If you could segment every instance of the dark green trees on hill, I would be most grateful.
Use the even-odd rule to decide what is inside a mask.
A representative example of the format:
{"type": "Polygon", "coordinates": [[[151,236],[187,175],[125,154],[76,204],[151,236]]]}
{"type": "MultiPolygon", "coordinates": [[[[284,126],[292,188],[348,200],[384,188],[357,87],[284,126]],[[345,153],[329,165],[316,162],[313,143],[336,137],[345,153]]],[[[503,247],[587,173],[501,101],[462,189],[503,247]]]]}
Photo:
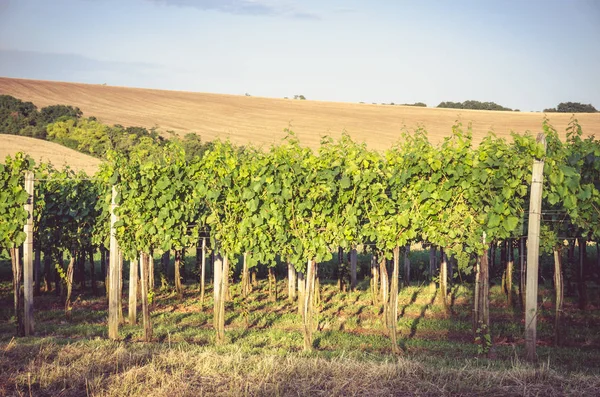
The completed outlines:
{"type": "Polygon", "coordinates": [[[552,108],[544,109],[544,112],[548,113],[548,112],[552,113],[556,112],[563,113],[595,113],[599,111],[591,104],[584,104],[577,102],[564,102],[559,104],[556,108],[552,108]]]}
{"type": "Polygon", "coordinates": [[[472,100],[468,100],[463,102],[454,102],[450,101],[442,102],[436,107],[441,108],[466,109],[479,110],[483,110],[506,111],[512,111],[512,109],[504,107],[493,102],[483,102],[472,100]]]}
{"type": "Polygon", "coordinates": [[[46,129],[48,125],[57,121],[70,119],[77,120],[83,115],[80,109],[65,105],[54,105],[42,108],[39,112],[35,105],[31,102],[24,102],[18,99],[8,95],[0,95],[0,133],[28,136],[45,139],[47,135],[46,129]]]}

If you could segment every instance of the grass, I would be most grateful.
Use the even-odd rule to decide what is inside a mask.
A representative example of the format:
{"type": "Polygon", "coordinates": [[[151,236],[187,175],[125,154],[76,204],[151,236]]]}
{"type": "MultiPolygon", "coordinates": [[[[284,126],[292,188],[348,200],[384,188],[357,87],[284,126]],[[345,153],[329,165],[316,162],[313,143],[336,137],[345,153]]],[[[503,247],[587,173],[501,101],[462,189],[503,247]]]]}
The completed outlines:
{"type": "MultiPolygon", "coordinates": [[[[122,325],[120,329],[121,342],[107,341],[106,299],[75,291],[75,304],[70,322],[65,320],[60,298],[51,293],[36,298],[36,337],[13,338],[15,326],[11,311],[11,289],[9,283],[0,283],[0,395],[101,395],[114,396],[137,395],[159,396],[166,395],[451,395],[595,395],[600,388],[600,309],[596,305],[581,313],[570,299],[565,308],[566,339],[562,348],[552,347],[553,308],[550,300],[543,305],[538,324],[539,360],[537,364],[524,363],[522,312],[518,306],[508,307],[499,287],[491,288],[491,328],[495,344],[495,360],[479,356],[471,336],[471,289],[463,284],[451,289],[451,313],[445,312],[435,300],[437,290],[431,285],[414,285],[400,290],[398,330],[402,355],[391,355],[390,341],[383,327],[380,308],[372,306],[368,283],[360,282],[361,290],[339,294],[334,283],[323,282],[313,353],[302,352],[302,327],[296,305],[286,300],[284,280],[279,283],[280,298],[275,302],[268,302],[265,279],[244,303],[248,314],[246,320],[241,306],[239,285],[232,285],[232,299],[226,310],[226,345],[215,347],[212,326],[212,303],[210,286],[204,306],[199,303],[199,287],[195,284],[186,285],[184,299],[180,301],[170,287],[157,291],[152,316],[154,339],[152,343],[143,343],[141,326],[122,325]]],[[[542,289],[542,296],[551,296],[553,291],[542,289]]]]}

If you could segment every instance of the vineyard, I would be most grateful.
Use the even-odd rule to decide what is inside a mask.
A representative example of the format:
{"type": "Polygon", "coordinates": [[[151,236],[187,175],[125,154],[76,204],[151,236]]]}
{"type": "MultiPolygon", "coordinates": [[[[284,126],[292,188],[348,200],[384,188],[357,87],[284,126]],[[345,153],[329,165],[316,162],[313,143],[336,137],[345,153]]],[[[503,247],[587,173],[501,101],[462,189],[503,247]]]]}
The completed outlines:
{"type": "MultiPolygon", "coordinates": [[[[435,385],[444,378],[415,362],[404,361],[425,311],[437,307],[442,340],[455,333],[462,355],[492,362],[529,361],[536,375],[540,347],[546,356],[546,345],[572,349],[572,360],[585,357],[592,371],[583,375],[584,395],[600,385],[598,306],[600,302],[600,140],[584,137],[577,120],[570,121],[564,141],[547,121],[540,136],[513,134],[511,142],[490,134],[475,146],[470,129],[458,124],[443,142],[433,145],[422,128],[404,136],[386,152],[374,151],[344,135],[337,141],[324,136],[317,151],[302,146],[290,130],[283,142],[266,150],[215,140],[201,157],[190,158],[177,143],[136,148],[128,153],[110,152],[96,175],[58,169],[19,153],[0,164],[0,240],[11,261],[13,309],[2,310],[2,330],[30,341],[40,337],[35,325],[48,319],[42,307],[59,314],[74,337],[93,340],[75,329],[92,318],[99,351],[131,347],[125,368],[147,364],[154,354],[177,361],[171,354],[198,361],[225,351],[227,359],[211,357],[238,377],[261,378],[259,371],[237,372],[245,360],[275,373],[287,367],[287,354],[297,354],[300,368],[318,365],[324,373],[335,376],[338,362],[323,356],[335,327],[343,351],[367,350],[372,358],[352,363],[375,383],[387,376],[405,378],[406,384],[386,384],[379,394],[394,393],[394,387],[405,387],[408,393],[458,393],[495,392],[547,394],[560,384],[557,394],[576,392],[577,379],[561,380],[545,373],[533,389],[525,390],[527,374],[509,372],[515,389],[479,389],[482,379],[513,384],[492,371],[464,390],[448,379],[446,388],[417,387],[408,380],[425,379],[435,385]],[[243,357],[232,351],[245,332],[260,327],[278,347],[261,346],[276,357],[270,364],[255,356],[243,357]],[[188,335],[179,328],[166,332],[168,307],[180,305],[195,313],[184,324],[200,333],[188,335]],[[422,305],[409,324],[405,318],[416,304],[422,305]],[[257,314],[266,307],[270,311],[265,319],[257,314]],[[147,343],[151,352],[135,349],[147,343]],[[171,332],[179,345],[172,350],[171,332]],[[197,350],[207,344],[218,350],[197,350]],[[95,304],[80,299],[88,294],[95,304]],[[548,389],[535,389],[546,381],[548,389]]],[[[17,370],[10,382],[0,376],[0,387],[25,393],[32,388],[42,394],[57,392],[48,376],[17,370]]],[[[352,390],[334,388],[324,380],[315,389],[273,388],[249,389],[248,394],[350,394],[352,390]]],[[[21,346],[3,336],[5,368],[21,346]]],[[[96,382],[84,388],[102,395],[107,387],[101,377],[89,375],[96,382]]],[[[187,390],[189,395],[224,391],[205,387],[187,390]]],[[[472,365],[467,363],[465,375],[447,375],[466,383],[472,365]]],[[[320,379],[314,368],[297,376],[320,379]]],[[[69,393],[80,395],[81,378],[69,393]]],[[[424,344],[417,348],[436,352],[436,346],[424,344]]],[[[132,389],[121,394],[140,393],[145,389],[132,389]]],[[[50,345],[54,355],[67,354],[50,345]]],[[[234,382],[229,394],[242,385],[234,382]]],[[[358,394],[370,394],[368,390],[354,390],[358,394]]],[[[62,379],[78,378],[72,373],[62,379]]]]}

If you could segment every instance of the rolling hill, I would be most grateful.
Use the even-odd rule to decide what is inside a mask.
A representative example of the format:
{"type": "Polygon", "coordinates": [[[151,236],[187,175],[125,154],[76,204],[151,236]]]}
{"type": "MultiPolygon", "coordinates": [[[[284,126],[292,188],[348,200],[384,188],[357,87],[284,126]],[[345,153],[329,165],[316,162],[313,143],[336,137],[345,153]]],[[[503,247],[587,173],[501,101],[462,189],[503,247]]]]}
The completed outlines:
{"type": "Polygon", "coordinates": [[[88,175],[94,174],[97,170],[101,162],[101,160],[76,151],[56,143],[51,142],[28,137],[0,134],[0,162],[3,162],[7,155],[14,156],[15,153],[22,151],[28,154],[37,162],[43,161],[52,163],[57,168],[62,169],[66,164],[76,171],[84,170],[88,175]]]}
{"type": "MultiPolygon", "coordinates": [[[[179,133],[197,132],[203,140],[223,139],[227,138],[238,144],[268,145],[277,142],[285,136],[284,129],[289,126],[296,132],[302,144],[315,148],[323,135],[340,136],[344,130],[356,140],[366,142],[370,148],[381,150],[387,148],[398,139],[403,128],[412,129],[421,126],[427,130],[432,141],[438,142],[450,134],[452,125],[459,119],[464,125],[472,123],[475,141],[480,141],[491,129],[499,136],[509,136],[511,131],[537,133],[541,128],[544,114],[527,112],[481,111],[314,101],[295,100],[120,87],[99,85],[4,78],[0,78],[0,94],[8,94],[27,101],[31,101],[39,107],[55,104],[63,104],[77,106],[84,112],[84,116],[95,116],[104,123],[131,126],[158,127],[162,134],[169,130],[179,133]]],[[[600,113],[576,115],[586,135],[600,135],[600,113]]],[[[570,120],[571,114],[548,114],[550,121],[562,133],[570,120]]]]}

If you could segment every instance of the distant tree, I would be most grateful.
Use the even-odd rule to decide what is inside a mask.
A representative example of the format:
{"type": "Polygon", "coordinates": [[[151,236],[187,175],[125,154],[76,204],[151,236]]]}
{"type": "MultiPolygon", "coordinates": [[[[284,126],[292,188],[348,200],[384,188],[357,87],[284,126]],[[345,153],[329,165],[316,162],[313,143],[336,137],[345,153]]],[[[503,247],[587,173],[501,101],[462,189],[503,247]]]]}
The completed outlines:
{"type": "Polygon", "coordinates": [[[41,139],[46,139],[47,136],[46,127],[45,125],[29,125],[19,130],[19,135],[31,137],[41,139]]]}
{"type": "Polygon", "coordinates": [[[400,105],[402,106],[406,106],[423,107],[427,107],[427,105],[425,103],[421,102],[417,102],[410,104],[411,103],[406,103],[400,105]]]}
{"type": "Polygon", "coordinates": [[[559,104],[556,108],[552,108],[544,109],[544,112],[549,113],[557,112],[564,113],[595,113],[599,111],[591,104],[584,104],[577,102],[564,102],[559,104]]]}
{"type": "Polygon", "coordinates": [[[79,108],[65,105],[52,105],[42,108],[40,111],[40,116],[42,121],[47,124],[55,122],[61,120],[73,118],[74,119],[79,119],[83,114],[79,108]]]}
{"type": "Polygon", "coordinates": [[[305,96],[303,95],[294,95],[294,99],[299,100],[306,100],[305,96]]]}
{"type": "Polygon", "coordinates": [[[468,100],[463,102],[442,102],[436,107],[441,108],[469,109],[474,110],[482,110],[505,111],[512,111],[512,109],[499,105],[493,102],[484,102],[472,100],[468,100]]]}
{"type": "Polygon", "coordinates": [[[19,135],[21,130],[29,126],[37,126],[39,121],[39,114],[35,105],[30,102],[24,102],[18,99],[8,95],[0,95],[0,133],[19,135]]]}
{"type": "Polygon", "coordinates": [[[37,107],[31,102],[24,102],[16,98],[9,95],[0,95],[0,109],[4,109],[16,112],[25,117],[28,117],[32,115],[37,115],[37,107]]]}
{"type": "Polygon", "coordinates": [[[100,157],[104,156],[109,148],[113,148],[114,143],[110,141],[110,132],[111,128],[98,122],[87,119],[80,120],[79,122],[73,119],[69,119],[64,121],[60,121],[48,125],[47,129],[48,139],[56,142],[84,153],[100,157]]]}

